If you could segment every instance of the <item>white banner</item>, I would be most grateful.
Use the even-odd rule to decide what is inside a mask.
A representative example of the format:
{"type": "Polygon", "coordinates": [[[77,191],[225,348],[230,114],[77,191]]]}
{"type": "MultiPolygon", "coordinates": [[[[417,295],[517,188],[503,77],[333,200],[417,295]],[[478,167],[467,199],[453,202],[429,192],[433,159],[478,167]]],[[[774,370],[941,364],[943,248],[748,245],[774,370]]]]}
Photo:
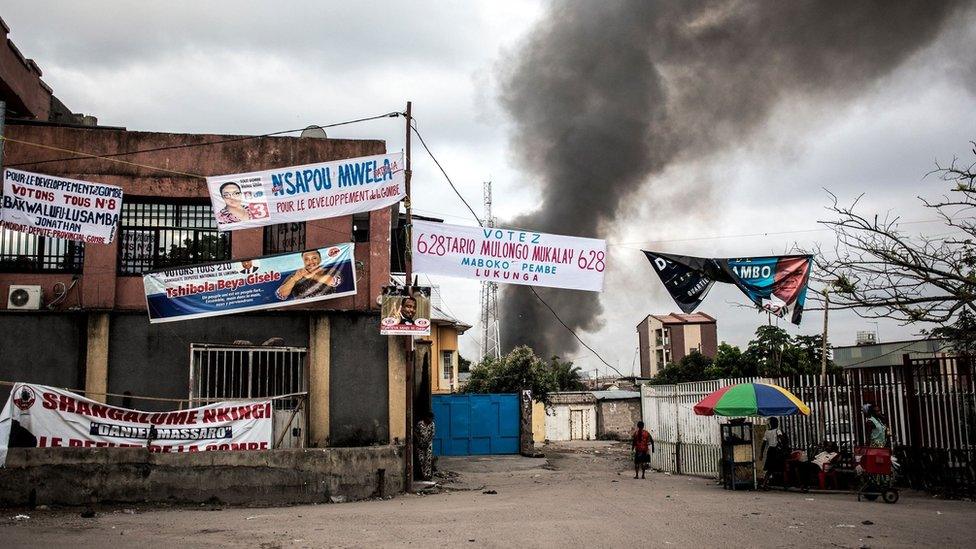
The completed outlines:
{"type": "Polygon", "coordinates": [[[284,223],[336,217],[380,209],[397,203],[406,196],[403,153],[354,158],[337,161],[240,174],[207,177],[209,191],[219,230],[226,231],[284,223]]]}
{"type": "Polygon", "coordinates": [[[414,220],[412,230],[413,270],[418,273],[435,274],[497,282],[593,291],[602,291],[607,259],[605,240],[563,236],[498,228],[467,227],[414,220]]]}
{"type": "Polygon", "coordinates": [[[271,401],[228,401],[191,409],[167,412],[147,412],[110,406],[61,389],[40,385],[17,383],[0,415],[0,467],[5,463],[9,440],[12,446],[49,447],[146,447],[153,452],[177,452],[267,450],[271,448],[273,419],[271,401]],[[11,435],[12,421],[18,422],[19,428],[11,435]]]}
{"type": "Polygon", "coordinates": [[[2,220],[4,226],[12,230],[49,237],[99,244],[110,244],[115,237],[123,200],[123,192],[121,187],[57,177],[11,169],[5,169],[3,176],[2,220]]]}

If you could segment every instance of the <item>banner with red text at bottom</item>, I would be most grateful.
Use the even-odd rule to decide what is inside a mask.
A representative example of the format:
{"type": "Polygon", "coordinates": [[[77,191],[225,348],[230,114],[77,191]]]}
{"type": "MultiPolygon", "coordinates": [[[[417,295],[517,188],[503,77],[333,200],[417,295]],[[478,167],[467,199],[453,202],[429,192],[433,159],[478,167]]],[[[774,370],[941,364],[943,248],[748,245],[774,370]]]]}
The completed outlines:
{"type": "Polygon", "coordinates": [[[65,390],[41,385],[18,383],[14,387],[0,415],[0,466],[5,464],[8,447],[56,447],[148,447],[151,452],[176,452],[266,450],[271,448],[273,418],[271,401],[228,401],[191,409],[166,412],[147,412],[106,405],[65,390]]]}
{"type": "Polygon", "coordinates": [[[592,291],[602,291],[607,261],[606,244],[604,240],[498,228],[461,226],[414,220],[412,237],[413,269],[415,273],[436,274],[495,282],[592,291]]]}

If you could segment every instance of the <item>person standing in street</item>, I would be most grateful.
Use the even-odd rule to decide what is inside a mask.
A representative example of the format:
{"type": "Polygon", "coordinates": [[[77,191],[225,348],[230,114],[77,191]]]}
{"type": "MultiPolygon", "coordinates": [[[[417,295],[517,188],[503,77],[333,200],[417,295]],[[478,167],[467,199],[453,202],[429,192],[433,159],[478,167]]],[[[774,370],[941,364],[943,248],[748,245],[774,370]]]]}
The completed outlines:
{"type": "Polygon", "coordinates": [[[632,449],[634,453],[635,479],[637,479],[639,472],[641,478],[646,478],[646,471],[650,462],[650,453],[654,451],[654,442],[649,432],[645,430],[643,421],[639,421],[636,429],[632,437],[632,449]]]}

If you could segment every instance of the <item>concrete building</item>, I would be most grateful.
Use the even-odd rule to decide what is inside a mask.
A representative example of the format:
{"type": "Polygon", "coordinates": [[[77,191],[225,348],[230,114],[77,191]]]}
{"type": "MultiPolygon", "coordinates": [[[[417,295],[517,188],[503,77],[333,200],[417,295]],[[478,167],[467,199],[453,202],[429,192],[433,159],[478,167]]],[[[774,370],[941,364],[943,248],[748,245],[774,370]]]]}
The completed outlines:
{"type": "Polygon", "coordinates": [[[665,315],[649,315],[636,326],[638,336],[640,357],[640,377],[645,378],[654,377],[667,364],[676,363],[693,350],[697,350],[705,356],[714,357],[717,351],[718,342],[716,320],[707,314],[703,313],[682,314],[672,313],[665,315]]]}
{"type": "MultiPolygon", "coordinates": [[[[30,382],[83,390],[90,398],[147,410],[170,409],[174,402],[140,400],[139,396],[187,400],[191,370],[202,376],[236,375],[238,382],[214,381],[210,397],[271,396],[243,393],[243,374],[254,362],[241,362],[244,351],[284,354],[292,361],[288,371],[262,372],[270,393],[307,391],[307,430],[298,436],[310,446],[364,446],[402,443],[405,435],[406,377],[404,340],[379,335],[379,307],[375,298],[390,280],[392,209],[307,222],[218,233],[204,177],[386,153],[384,141],[287,137],[262,137],[144,132],[58,121],[54,115],[59,107],[35,63],[23,58],[9,40],[0,49],[0,96],[7,104],[3,167],[121,186],[125,194],[117,238],[109,245],[87,244],[2,230],[0,245],[0,380],[30,382]],[[151,270],[212,261],[236,260],[343,243],[354,242],[358,291],[352,296],[272,310],[149,325],[141,274],[151,270]],[[19,308],[8,301],[11,285],[33,286],[40,294],[40,300],[19,308]],[[199,353],[216,353],[231,365],[218,372],[196,360],[199,353]],[[134,249],[124,244],[136,237],[147,245],[134,249]],[[77,152],[131,162],[127,164],[81,155],[77,152]]],[[[10,388],[0,386],[0,398],[6,399],[10,388]]]]}
{"type": "Polygon", "coordinates": [[[597,436],[597,422],[596,399],[591,392],[563,392],[551,394],[550,404],[545,411],[545,426],[546,440],[551,441],[584,440],[595,440],[597,436]]]}
{"type": "Polygon", "coordinates": [[[834,347],[832,351],[832,357],[835,364],[843,368],[859,368],[901,366],[903,362],[903,355],[909,354],[912,359],[929,358],[936,358],[948,354],[947,341],[939,339],[926,339],[922,340],[910,340],[834,347]]]}
{"type": "Polygon", "coordinates": [[[597,403],[597,438],[604,439],[629,440],[631,434],[642,417],[640,393],[636,391],[608,390],[604,391],[592,391],[597,403]]]}

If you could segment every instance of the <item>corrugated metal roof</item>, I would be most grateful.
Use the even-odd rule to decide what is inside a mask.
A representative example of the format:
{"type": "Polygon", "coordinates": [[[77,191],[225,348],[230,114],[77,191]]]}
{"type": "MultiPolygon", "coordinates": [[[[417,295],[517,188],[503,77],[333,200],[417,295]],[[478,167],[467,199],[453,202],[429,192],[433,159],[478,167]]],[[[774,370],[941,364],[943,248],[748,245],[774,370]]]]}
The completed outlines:
{"type": "Polygon", "coordinates": [[[593,391],[592,393],[597,400],[619,400],[636,398],[640,398],[640,393],[636,391],[628,391],[619,390],[615,391],[593,391]]]}

